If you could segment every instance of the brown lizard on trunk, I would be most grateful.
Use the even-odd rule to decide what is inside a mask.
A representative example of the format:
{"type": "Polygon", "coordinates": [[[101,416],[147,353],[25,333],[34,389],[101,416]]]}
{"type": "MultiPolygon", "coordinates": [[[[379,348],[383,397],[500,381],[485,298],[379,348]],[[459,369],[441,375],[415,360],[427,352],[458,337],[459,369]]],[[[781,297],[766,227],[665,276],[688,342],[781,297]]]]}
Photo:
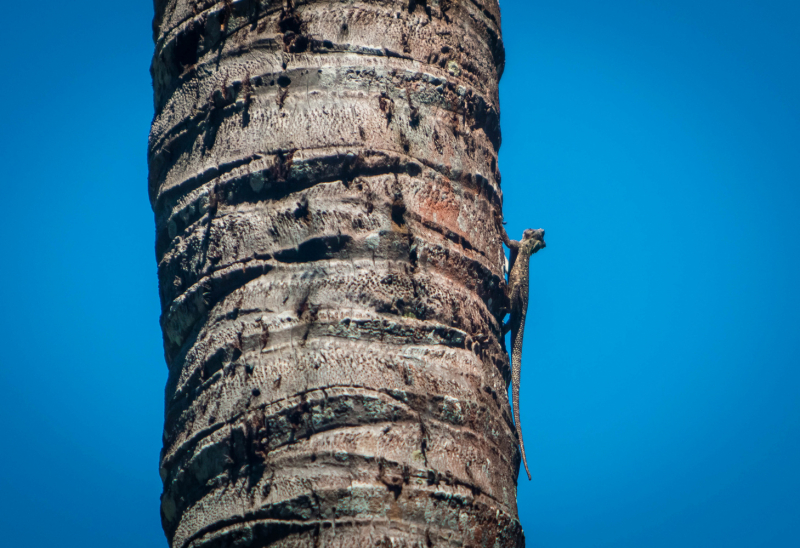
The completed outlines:
{"type": "Polygon", "coordinates": [[[512,398],[514,419],[524,466],[530,481],[531,475],[528,469],[521,428],[519,406],[519,393],[522,347],[529,292],[529,262],[530,256],[546,246],[543,229],[525,229],[521,241],[511,240],[503,228],[502,233],[503,240],[510,251],[510,268],[508,276],[507,293],[510,305],[509,320],[503,327],[503,336],[511,329],[512,398]]]}

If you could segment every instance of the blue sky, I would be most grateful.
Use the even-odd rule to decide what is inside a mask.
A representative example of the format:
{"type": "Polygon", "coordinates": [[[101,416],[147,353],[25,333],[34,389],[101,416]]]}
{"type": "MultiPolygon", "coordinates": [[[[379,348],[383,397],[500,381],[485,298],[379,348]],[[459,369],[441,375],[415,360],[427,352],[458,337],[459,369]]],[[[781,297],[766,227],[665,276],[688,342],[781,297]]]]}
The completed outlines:
{"type": "MultiPolygon", "coordinates": [[[[520,479],[519,506],[529,548],[662,547],[792,547],[800,545],[800,268],[798,207],[800,203],[800,3],[773,1],[501,1],[507,62],[501,86],[503,143],[501,158],[507,227],[512,236],[529,227],[546,228],[548,247],[532,261],[533,292],[524,354],[522,418],[533,480],[520,479]]],[[[153,221],[146,194],[146,141],[153,108],[148,67],[152,53],[150,2],[85,2],[80,5],[44,0],[5,6],[0,121],[0,158],[3,162],[1,234],[0,413],[4,420],[0,456],[0,523],[4,545],[29,547],[166,546],[158,520],[158,466],[165,373],[159,328],[153,221]]]]}

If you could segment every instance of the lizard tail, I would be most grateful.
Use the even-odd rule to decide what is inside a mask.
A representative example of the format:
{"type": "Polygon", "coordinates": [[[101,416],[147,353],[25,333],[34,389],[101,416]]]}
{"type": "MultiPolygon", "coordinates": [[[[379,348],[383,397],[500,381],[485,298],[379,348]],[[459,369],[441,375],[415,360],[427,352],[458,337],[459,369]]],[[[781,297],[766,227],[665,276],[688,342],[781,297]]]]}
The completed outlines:
{"type": "Polygon", "coordinates": [[[522,433],[520,420],[519,407],[519,388],[517,384],[511,389],[513,390],[514,408],[514,414],[516,430],[519,440],[523,464],[529,480],[533,479],[528,468],[522,433]]]}
{"type": "Polygon", "coordinates": [[[528,468],[522,433],[519,406],[519,393],[521,366],[522,341],[524,326],[524,316],[516,335],[512,352],[512,398],[515,423],[516,430],[519,440],[523,464],[529,480],[529,482],[532,478],[528,468]]]}

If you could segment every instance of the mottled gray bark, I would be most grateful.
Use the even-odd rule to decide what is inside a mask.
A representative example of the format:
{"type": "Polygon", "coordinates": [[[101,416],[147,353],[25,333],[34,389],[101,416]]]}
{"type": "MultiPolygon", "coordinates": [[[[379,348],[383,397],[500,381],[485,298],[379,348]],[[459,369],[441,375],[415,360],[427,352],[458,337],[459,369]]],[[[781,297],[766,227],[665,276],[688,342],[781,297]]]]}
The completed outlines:
{"type": "Polygon", "coordinates": [[[497,0],[366,0],[266,1],[156,0],[154,75],[155,113],[149,144],[150,196],[155,214],[163,333],[169,374],[161,469],[163,526],[173,548],[240,546],[518,546],[523,542],[515,502],[519,455],[506,394],[510,366],[499,336],[505,303],[500,228],[501,195],[496,161],[500,138],[497,82],[504,63],[497,0]]]}

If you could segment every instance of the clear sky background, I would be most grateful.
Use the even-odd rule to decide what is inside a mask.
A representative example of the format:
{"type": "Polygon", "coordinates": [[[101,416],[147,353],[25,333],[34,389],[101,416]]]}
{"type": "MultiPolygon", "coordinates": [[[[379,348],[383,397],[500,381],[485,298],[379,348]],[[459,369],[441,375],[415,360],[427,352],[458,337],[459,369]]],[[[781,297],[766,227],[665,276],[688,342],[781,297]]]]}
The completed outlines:
{"type": "MultiPolygon", "coordinates": [[[[800,82],[800,3],[795,1],[623,0],[501,0],[507,63],[501,86],[503,143],[500,163],[509,233],[519,235],[525,227],[546,227],[548,247],[532,260],[532,296],[523,362],[522,417],[533,481],[520,480],[519,508],[529,548],[664,547],[800,547],[800,82]]],[[[6,2],[0,61],[0,186],[3,208],[0,218],[0,545],[12,547],[166,547],[160,527],[158,463],[166,373],[160,337],[153,221],[146,194],[146,141],[153,112],[150,78],[151,2],[6,2]]]]}

